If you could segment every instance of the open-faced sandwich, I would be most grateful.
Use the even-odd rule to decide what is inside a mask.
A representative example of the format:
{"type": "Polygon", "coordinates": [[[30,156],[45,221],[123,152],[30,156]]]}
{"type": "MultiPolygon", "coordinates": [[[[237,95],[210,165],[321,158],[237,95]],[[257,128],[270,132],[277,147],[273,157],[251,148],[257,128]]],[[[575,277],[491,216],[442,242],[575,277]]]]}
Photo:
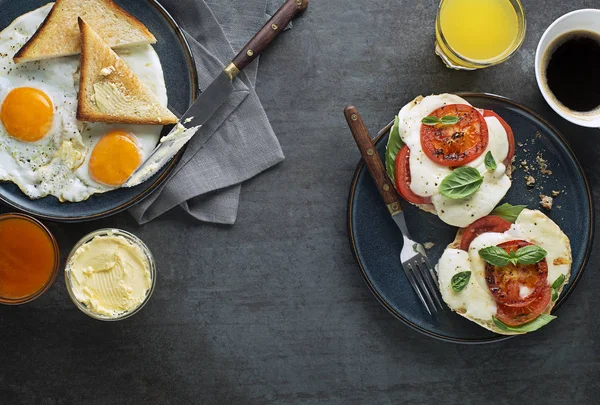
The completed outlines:
{"type": "Polygon", "coordinates": [[[443,298],[450,308],[466,318],[496,333],[507,335],[527,333],[538,329],[555,318],[550,313],[564,286],[569,280],[572,259],[569,239],[554,222],[540,211],[526,209],[522,206],[503,204],[490,215],[476,221],[465,229],[459,230],[455,240],[445,250],[437,265],[439,286],[443,298]]]}
{"type": "Polygon", "coordinates": [[[386,154],[386,168],[399,193],[404,199],[437,216],[443,221],[453,226],[464,227],[489,214],[505,195],[511,186],[510,174],[514,151],[514,138],[510,126],[493,111],[478,109],[459,96],[450,93],[416,98],[400,110],[389,138],[386,154]]]}
{"type": "Polygon", "coordinates": [[[164,125],[177,123],[177,117],[167,109],[167,92],[160,60],[152,45],[157,40],[144,25],[110,0],[57,0],[19,17],[0,34],[0,180],[14,182],[30,199],[53,195],[61,201],[81,201],[96,193],[101,193],[125,186],[133,186],[150,177],[153,173],[138,181],[125,183],[135,169],[151,154],[158,142],[164,125]]]}

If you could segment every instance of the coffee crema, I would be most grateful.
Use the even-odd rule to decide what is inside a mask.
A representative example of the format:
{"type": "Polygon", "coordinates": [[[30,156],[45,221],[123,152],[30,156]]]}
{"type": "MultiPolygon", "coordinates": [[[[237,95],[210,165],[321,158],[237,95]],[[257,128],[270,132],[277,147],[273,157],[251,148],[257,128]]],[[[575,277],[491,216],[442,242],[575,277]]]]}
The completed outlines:
{"type": "Polygon", "coordinates": [[[545,84],[556,99],[567,109],[582,114],[593,112],[594,114],[600,107],[600,34],[589,31],[578,30],[569,32],[555,39],[548,49],[544,58],[544,78],[545,84]]]}

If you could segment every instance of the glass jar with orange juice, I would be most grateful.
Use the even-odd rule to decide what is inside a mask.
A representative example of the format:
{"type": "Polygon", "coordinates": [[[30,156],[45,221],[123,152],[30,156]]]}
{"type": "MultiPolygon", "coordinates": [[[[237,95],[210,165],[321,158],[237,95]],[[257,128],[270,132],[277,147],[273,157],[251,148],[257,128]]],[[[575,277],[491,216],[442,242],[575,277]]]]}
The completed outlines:
{"type": "Polygon", "coordinates": [[[33,218],[22,214],[5,214],[0,216],[0,304],[7,304],[12,305],[25,303],[33,300],[43,294],[53,283],[57,275],[60,257],[57,243],[50,231],[41,223],[33,218]]]}
{"type": "Polygon", "coordinates": [[[515,53],[525,39],[526,25],[523,7],[519,0],[442,0],[439,6],[436,22],[436,52],[443,60],[448,67],[461,70],[471,70],[488,67],[503,62],[515,53]]]}

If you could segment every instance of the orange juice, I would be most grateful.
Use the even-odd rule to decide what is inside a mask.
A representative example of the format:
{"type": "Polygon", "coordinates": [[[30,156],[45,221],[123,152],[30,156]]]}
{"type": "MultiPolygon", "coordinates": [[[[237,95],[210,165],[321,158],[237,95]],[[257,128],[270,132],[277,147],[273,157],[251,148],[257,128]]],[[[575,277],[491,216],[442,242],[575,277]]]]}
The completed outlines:
{"type": "Polygon", "coordinates": [[[522,6],[518,0],[441,0],[436,26],[436,37],[438,49],[438,53],[450,67],[461,68],[480,68],[499,63],[509,57],[521,45],[525,31],[525,24],[522,6]]]}
{"type": "Polygon", "coordinates": [[[18,215],[7,215],[0,219],[0,302],[11,303],[19,303],[35,295],[46,287],[53,279],[56,274],[58,257],[56,247],[53,240],[48,231],[35,221],[18,215]]]}

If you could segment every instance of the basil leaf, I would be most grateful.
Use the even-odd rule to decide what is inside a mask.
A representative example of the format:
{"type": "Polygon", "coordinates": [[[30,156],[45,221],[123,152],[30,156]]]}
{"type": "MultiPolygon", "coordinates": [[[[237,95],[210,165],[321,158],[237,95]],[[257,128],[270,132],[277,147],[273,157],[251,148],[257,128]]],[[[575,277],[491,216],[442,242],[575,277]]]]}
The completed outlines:
{"type": "Polygon", "coordinates": [[[435,116],[428,116],[424,118],[420,121],[425,125],[432,126],[439,124],[441,122],[439,118],[435,116]]]}
{"type": "Polygon", "coordinates": [[[519,263],[526,265],[533,264],[537,263],[546,257],[547,251],[540,247],[535,245],[530,245],[521,248],[517,250],[516,255],[519,263]]]}
{"type": "Polygon", "coordinates": [[[456,273],[451,279],[451,285],[452,289],[456,292],[460,292],[461,291],[467,286],[471,276],[471,271],[464,271],[462,272],[456,273]]]}
{"type": "Polygon", "coordinates": [[[491,215],[495,215],[500,217],[510,222],[514,223],[521,212],[521,211],[527,207],[524,205],[518,205],[514,206],[508,203],[504,203],[494,209],[491,213],[491,215]]]}
{"type": "Polygon", "coordinates": [[[441,118],[441,123],[444,125],[450,125],[458,123],[460,119],[458,117],[450,115],[446,115],[441,118]]]}
{"type": "Polygon", "coordinates": [[[511,259],[508,253],[503,249],[497,246],[490,246],[479,250],[479,255],[487,262],[492,265],[497,266],[505,266],[510,263],[511,259]]]}
{"type": "Polygon", "coordinates": [[[390,133],[386,149],[386,156],[385,158],[386,168],[388,175],[392,181],[392,183],[395,183],[395,162],[397,155],[402,147],[405,145],[400,136],[399,131],[399,118],[396,114],[393,126],[390,133]]]}
{"type": "Polygon", "coordinates": [[[553,282],[552,287],[553,288],[558,290],[565,280],[565,276],[566,275],[562,274],[553,282]]]}
{"type": "Polygon", "coordinates": [[[553,303],[558,297],[558,293],[556,289],[554,288],[552,288],[552,299],[553,303]]]}
{"type": "Polygon", "coordinates": [[[512,263],[515,267],[518,263],[518,258],[515,251],[511,250],[510,249],[509,255],[509,259],[510,263],[512,263]]]}
{"type": "Polygon", "coordinates": [[[493,321],[496,326],[503,331],[521,333],[533,332],[533,331],[537,330],[558,317],[546,314],[542,314],[530,322],[516,327],[509,326],[505,324],[499,320],[495,317],[493,317],[493,321]]]}
{"type": "Polygon", "coordinates": [[[497,164],[491,152],[492,151],[488,151],[485,156],[484,162],[487,170],[492,171],[496,170],[497,166],[497,164]]]}
{"type": "Polygon", "coordinates": [[[476,192],[480,187],[483,181],[483,179],[478,170],[472,167],[464,166],[456,169],[442,180],[439,187],[440,194],[448,198],[455,199],[462,199],[470,196],[476,192]]]}

